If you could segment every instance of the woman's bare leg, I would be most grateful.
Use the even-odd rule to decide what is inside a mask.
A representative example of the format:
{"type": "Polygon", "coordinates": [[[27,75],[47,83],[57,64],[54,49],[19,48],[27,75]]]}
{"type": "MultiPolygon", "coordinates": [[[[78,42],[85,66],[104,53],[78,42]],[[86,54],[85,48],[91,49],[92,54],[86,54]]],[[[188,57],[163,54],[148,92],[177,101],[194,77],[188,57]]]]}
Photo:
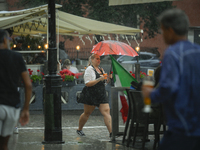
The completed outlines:
{"type": "Polygon", "coordinates": [[[112,131],[112,122],[110,121],[112,121],[110,113],[110,109],[109,104],[100,104],[99,109],[101,113],[104,117],[104,122],[107,127],[107,128],[110,134],[112,131]]]}
{"type": "Polygon", "coordinates": [[[79,119],[79,126],[78,130],[82,130],[83,128],[83,127],[87,121],[90,115],[94,110],[96,106],[93,106],[84,104],[84,111],[81,115],[79,119]]]}

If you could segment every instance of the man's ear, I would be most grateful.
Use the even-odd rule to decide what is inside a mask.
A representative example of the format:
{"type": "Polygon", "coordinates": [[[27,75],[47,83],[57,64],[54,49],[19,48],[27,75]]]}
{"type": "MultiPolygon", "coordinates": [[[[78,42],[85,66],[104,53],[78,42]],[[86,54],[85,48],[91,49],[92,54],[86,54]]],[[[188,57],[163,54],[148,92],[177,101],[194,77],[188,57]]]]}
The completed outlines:
{"type": "Polygon", "coordinates": [[[7,37],[4,37],[4,38],[3,42],[4,46],[5,49],[9,49],[11,48],[7,45],[11,44],[7,42],[9,42],[7,39],[7,37]]]}
{"type": "Polygon", "coordinates": [[[168,27],[168,31],[172,34],[174,35],[175,34],[174,30],[170,27],[169,29],[168,27]]]}
{"type": "Polygon", "coordinates": [[[4,36],[3,43],[6,49],[7,43],[7,38],[5,37],[4,36]]]}
{"type": "Polygon", "coordinates": [[[7,40],[5,36],[3,39],[3,42],[4,44],[7,43],[7,40]]]}

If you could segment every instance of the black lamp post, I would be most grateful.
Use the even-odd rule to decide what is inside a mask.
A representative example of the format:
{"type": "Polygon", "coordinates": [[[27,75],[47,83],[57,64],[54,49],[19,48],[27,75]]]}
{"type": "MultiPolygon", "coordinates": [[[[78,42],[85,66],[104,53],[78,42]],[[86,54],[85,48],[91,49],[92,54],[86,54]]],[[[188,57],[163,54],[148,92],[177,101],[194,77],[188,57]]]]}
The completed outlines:
{"type": "Polygon", "coordinates": [[[78,60],[78,55],[80,48],[80,46],[78,45],[76,46],[77,54],[77,58],[78,60]]]}
{"type": "Polygon", "coordinates": [[[61,84],[62,80],[60,76],[56,74],[57,70],[57,58],[56,37],[56,31],[55,10],[55,0],[48,0],[48,19],[49,25],[48,23],[49,28],[48,33],[49,31],[49,38],[48,59],[48,73],[45,77],[44,84],[45,82],[44,93],[44,118],[45,124],[44,137],[44,141],[41,143],[48,144],[60,144],[65,142],[63,140],[62,142],[62,137],[61,116],[61,89],[62,85],[61,84]]]}
{"type": "Polygon", "coordinates": [[[80,46],[78,45],[76,46],[77,54],[76,65],[80,65],[80,59],[78,58],[78,54],[80,50],[80,46]]]}
{"type": "MultiPolygon", "coordinates": [[[[139,60],[139,56],[135,56],[137,57],[137,63],[135,63],[135,76],[137,81],[140,82],[140,67],[139,60]]],[[[134,48],[136,49],[134,50],[136,50],[139,55],[140,51],[140,47],[138,46],[134,48]]]]}

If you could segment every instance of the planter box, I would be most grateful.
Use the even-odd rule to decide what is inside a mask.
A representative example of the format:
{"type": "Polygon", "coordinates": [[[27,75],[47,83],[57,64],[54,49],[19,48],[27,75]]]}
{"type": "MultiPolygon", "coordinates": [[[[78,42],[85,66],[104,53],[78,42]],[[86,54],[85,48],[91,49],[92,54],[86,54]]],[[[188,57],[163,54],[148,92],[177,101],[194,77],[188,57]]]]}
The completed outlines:
{"type": "Polygon", "coordinates": [[[75,85],[75,80],[73,81],[64,81],[62,82],[62,86],[75,86],[76,84],[75,85]]]}
{"type": "Polygon", "coordinates": [[[32,86],[35,87],[39,85],[41,83],[38,81],[34,82],[32,82],[32,86]]]}
{"type": "MultiPolygon", "coordinates": [[[[43,84],[43,80],[42,80],[39,82],[40,81],[32,82],[32,86],[35,87],[40,85],[43,84]]],[[[20,87],[24,87],[24,86],[23,82],[20,82],[18,86],[20,87]]]]}

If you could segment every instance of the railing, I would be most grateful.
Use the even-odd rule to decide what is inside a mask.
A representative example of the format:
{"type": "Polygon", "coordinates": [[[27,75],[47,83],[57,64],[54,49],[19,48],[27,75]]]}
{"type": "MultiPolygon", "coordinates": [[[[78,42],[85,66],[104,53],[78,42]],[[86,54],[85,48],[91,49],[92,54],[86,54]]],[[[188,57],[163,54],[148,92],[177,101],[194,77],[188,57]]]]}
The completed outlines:
{"type": "Polygon", "coordinates": [[[88,59],[91,54],[90,51],[91,53],[91,48],[82,48],[78,51],[80,52],[77,52],[77,51],[76,48],[67,48],[65,51],[68,55],[70,58],[71,59],[76,59],[77,57],[77,53],[78,53],[78,57],[80,59],[88,59]]]}
{"type": "MultiPolygon", "coordinates": [[[[85,85],[86,84],[80,83],[73,86],[62,86],[61,91],[61,96],[62,110],[83,110],[83,104],[81,104],[77,103],[77,98],[80,97],[80,94],[82,90],[85,85]]],[[[33,91],[30,106],[30,110],[43,110],[43,92],[44,86],[45,85],[41,84],[37,86],[33,86],[33,91]]],[[[25,100],[25,95],[24,97],[25,91],[24,86],[21,86],[19,89],[21,103],[23,104],[25,100]]],[[[110,106],[111,104],[111,94],[110,89],[111,91],[111,85],[109,84],[104,88],[106,88],[106,92],[109,100],[110,106]]]]}

